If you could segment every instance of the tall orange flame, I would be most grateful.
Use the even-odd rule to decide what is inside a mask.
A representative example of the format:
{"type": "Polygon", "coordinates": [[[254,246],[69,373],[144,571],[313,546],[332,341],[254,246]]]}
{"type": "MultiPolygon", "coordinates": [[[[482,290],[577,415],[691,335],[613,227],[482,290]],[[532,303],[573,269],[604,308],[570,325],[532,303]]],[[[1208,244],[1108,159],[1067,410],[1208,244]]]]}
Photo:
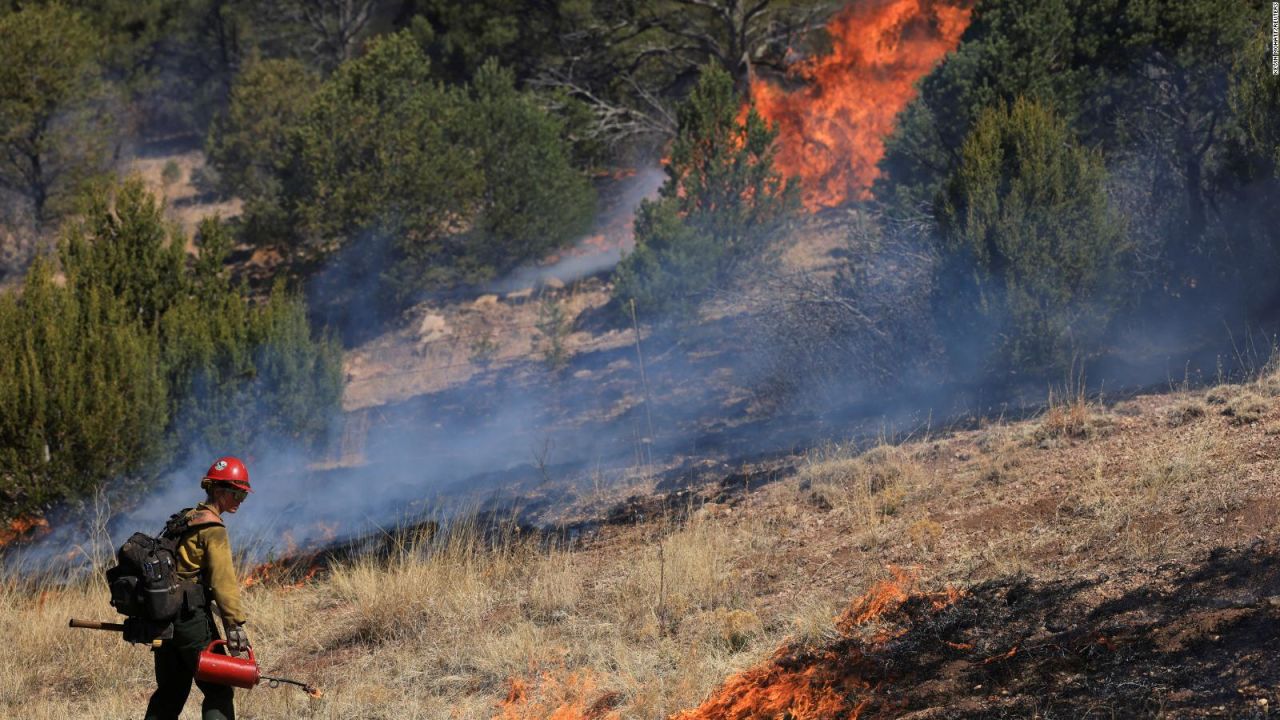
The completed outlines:
{"type": "Polygon", "coordinates": [[[915,83],[956,47],[971,15],[968,0],[869,0],[853,3],[831,20],[827,27],[833,45],[831,53],[799,62],[787,72],[804,85],[793,93],[757,78],[750,89],[761,116],[780,127],[780,145],[776,166],[785,174],[802,178],[804,206],[811,211],[842,204],[852,197],[865,200],[879,172],[877,165],[884,152],[884,139],[893,128],[894,119],[916,95],[915,83]]]}

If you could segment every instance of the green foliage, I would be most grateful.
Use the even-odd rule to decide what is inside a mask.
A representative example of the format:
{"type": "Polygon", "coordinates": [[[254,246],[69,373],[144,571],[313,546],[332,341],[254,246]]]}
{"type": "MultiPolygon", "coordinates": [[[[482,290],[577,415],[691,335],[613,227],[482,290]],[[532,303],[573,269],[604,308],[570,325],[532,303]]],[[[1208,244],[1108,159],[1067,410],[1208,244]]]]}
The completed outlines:
{"type": "Polygon", "coordinates": [[[463,97],[432,80],[428,59],[409,35],[400,34],[380,39],[361,59],[345,64],[322,86],[293,134],[297,160],[285,192],[306,239],[319,244],[338,242],[372,228],[414,244],[440,243],[447,220],[470,209],[479,194],[482,179],[456,136],[463,97]]]}
{"type": "Polygon", "coordinates": [[[705,291],[717,278],[717,270],[723,258],[723,249],[714,238],[686,222],[679,214],[674,201],[645,201],[640,204],[635,221],[636,247],[617,266],[613,275],[614,297],[627,306],[634,301],[638,314],[648,317],[669,316],[678,320],[693,317],[705,291]]]}
{"type": "Polygon", "coordinates": [[[62,268],[67,277],[69,288],[78,293],[102,290],[119,300],[127,315],[125,319],[136,321],[148,328],[154,327],[161,317],[188,289],[189,280],[184,271],[184,240],[174,228],[169,227],[163,216],[163,208],[137,179],[124,184],[113,197],[106,193],[96,194],[91,200],[84,218],[70,225],[62,240],[60,254],[62,268]]]}
{"type": "Polygon", "coordinates": [[[404,4],[412,6],[418,26],[417,32],[443,80],[462,84],[473,78],[486,62],[494,61],[519,70],[522,77],[530,76],[538,63],[553,53],[556,40],[562,34],[564,9],[573,2],[516,0],[412,0],[404,4]]]}
{"type": "Polygon", "coordinates": [[[97,61],[98,42],[90,26],[76,13],[58,4],[41,6],[35,5],[0,16],[0,47],[4,48],[5,61],[0,64],[0,188],[15,192],[28,201],[37,229],[66,211],[69,201],[85,181],[106,170],[112,113],[106,111],[107,92],[97,61]]]}
{"type": "Polygon", "coordinates": [[[1230,153],[1220,176],[1214,179],[1226,187],[1227,192],[1218,192],[1211,200],[1222,221],[1209,241],[1228,250],[1232,259],[1231,288],[1241,293],[1244,302],[1262,317],[1270,316],[1278,300],[1274,269],[1280,261],[1280,195],[1280,83],[1271,73],[1271,38],[1268,32],[1260,31],[1238,54],[1234,64],[1229,92],[1230,122],[1230,153]]]}
{"type": "Polygon", "coordinates": [[[165,225],[162,209],[137,180],[130,180],[112,196],[93,197],[82,221],[67,226],[58,254],[64,276],[61,282],[48,262],[40,261],[29,271],[21,294],[0,296],[0,340],[15,351],[0,357],[0,454],[0,493],[8,513],[26,512],[93,491],[112,479],[144,485],[170,462],[179,462],[192,449],[252,452],[282,439],[311,444],[321,439],[341,393],[340,350],[332,340],[313,340],[301,300],[279,287],[267,301],[252,306],[230,283],[222,264],[231,241],[217,220],[206,220],[200,228],[200,256],[188,264],[183,236],[165,225]]]}
{"type": "MultiPolygon", "coordinates": [[[[455,263],[467,278],[482,279],[508,271],[518,263],[541,257],[587,230],[595,212],[595,194],[586,177],[571,165],[559,122],[535,104],[532,98],[515,90],[513,74],[490,61],[479,69],[470,87],[470,95],[460,115],[463,142],[471,151],[484,187],[471,228],[454,241],[464,249],[455,263]]],[[[438,258],[427,257],[411,265],[424,268],[426,277],[438,258]]],[[[406,254],[413,258],[420,253],[418,247],[407,247],[406,254]]]]}
{"type": "MultiPolygon", "coordinates": [[[[418,292],[486,280],[568,241],[587,227],[594,209],[594,193],[585,177],[571,166],[561,124],[514,87],[513,76],[491,62],[480,69],[470,89],[449,89],[432,79],[430,63],[412,34],[405,32],[378,40],[364,57],[341,66],[319,91],[291,134],[295,160],[283,175],[285,204],[308,243],[326,253],[350,242],[392,245],[391,268],[384,273],[396,300],[418,292]]],[[[385,269],[368,268],[366,275],[385,269]]]]}
{"type": "Polygon", "coordinates": [[[571,330],[571,321],[562,303],[550,295],[545,295],[539,306],[536,328],[541,335],[536,345],[542,356],[547,367],[553,371],[562,369],[568,364],[569,355],[565,341],[571,330]]]}
{"type": "Polygon", "coordinates": [[[182,171],[176,161],[170,159],[164,165],[162,169],[161,178],[162,183],[166,189],[180,181],[182,177],[182,171]]]}
{"type": "Polygon", "coordinates": [[[1229,99],[1231,108],[1242,131],[1245,150],[1255,162],[1269,168],[1273,175],[1280,176],[1280,84],[1271,73],[1271,35],[1265,32],[1258,32],[1234,63],[1229,99]]]}
{"type": "Polygon", "coordinates": [[[898,216],[932,216],[929,206],[960,163],[958,151],[984,109],[1022,96],[1040,101],[1066,119],[1086,145],[1102,149],[1113,172],[1113,192],[1127,219],[1144,264],[1137,269],[1150,303],[1161,304],[1171,296],[1187,296],[1196,307],[1206,306],[1201,296],[1212,287],[1231,289],[1239,270],[1259,261],[1231,250],[1231,217],[1222,211],[1230,204],[1231,131],[1226,97],[1232,62],[1265,15],[1263,2],[1230,0],[985,0],[977,4],[959,49],[920,82],[920,94],[900,117],[880,166],[883,171],[872,192],[898,216]]]}
{"type": "Polygon", "coordinates": [[[687,222],[716,238],[731,261],[759,252],[764,241],[782,219],[798,205],[798,186],[785,180],[773,167],[777,132],[768,126],[752,106],[741,121],[742,102],[728,73],[715,66],[708,66],[694,91],[678,113],[679,129],[666,170],[669,179],[661,191],[663,197],[673,202],[687,222]]]}
{"type": "Polygon", "coordinates": [[[311,446],[323,438],[330,415],[341,396],[341,350],[334,339],[313,340],[303,301],[277,284],[269,300],[257,308],[249,305],[236,293],[186,298],[165,315],[159,332],[164,341],[163,364],[168,369],[172,421],[170,434],[207,448],[263,448],[268,443],[286,441],[311,446]]]}
{"type": "Polygon", "coordinates": [[[929,204],[959,162],[958,150],[985,109],[1021,96],[1038,99],[1079,124],[1094,127],[1112,102],[1104,86],[1107,68],[1117,57],[1116,36],[1128,29],[1124,24],[1116,28],[1118,6],[1126,0],[989,0],[977,5],[959,48],[920,82],[920,94],[902,114],[886,145],[881,174],[873,190],[878,199],[890,202],[900,213],[912,213],[929,204]]]}
{"type": "Polygon", "coordinates": [[[956,354],[995,352],[1001,365],[1032,371],[1066,367],[1076,356],[1094,352],[1113,312],[1124,297],[1121,272],[1128,247],[1121,220],[1110,207],[1105,191],[1106,175],[1100,154],[1079,146],[1064,121],[1040,103],[1019,98],[1011,108],[998,107],[982,114],[962,148],[960,163],[939,206],[944,242],[935,284],[935,302],[948,322],[956,354]]]}
{"type": "Polygon", "coordinates": [[[642,313],[688,315],[708,287],[744,261],[758,258],[771,234],[798,206],[798,185],[785,179],[773,169],[775,130],[769,128],[752,107],[740,121],[742,106],[730,76],[718,67],[708,66],[689,99],[679,112],[680,128],[666,168],[667,178],[658,201],[642,203],[636,218],[636,250],[619,264],[615,274],[615,295],[625,302],[634,300],[642,313]]]}
{"type": "Polygon", "coordinates": [[[93,490],[107,478],[133,479],[162,454],[166,417],[164,381],[158,361],[158,348],[154,335],[139,325],[124,320],[130,311],[104,287],[71,292],[59,285],[48,262],[39,261],[30,268],[22,296],[8,294],[0,299],[0,337],[7,351],[0,358],[0,493],[7,513],[20,513],[93,490]]]}
{"type": "Polygon", "coordinates": [[[253,48],[268,45],[277,28],[271,21],[272,5],[243,0],[94,0],[75,3],[104,45],[103,62],[109,74],[129,98],[132,112],[125,120],[137,131],[150,136],[205,132],[214,114],[225,106],[232,80],[253,48]]]}
{"type": "Polygon", "coordinates": [[[458,116],[466,99],[460,92],[447,89],[431,77],[430,63],[413,38],[403,32],[377,41],[363,58],[343,64],[322,87],[292,135],[296,158],[285,180],[286,205],[305,242],[322,257],[350,245],[343,255],[344,277],[320,298],[321,312],[345,318],[348,306],[373,300],[387,305],[408,295],[414,288],[434,283],[449,284],[465,279],[467,272],[457,261],[466,254],[450,237],[451,224],[475,215],[484,181],[460,139],[458,116]],[[381,282],[384,273],[394,278],[392,283],[381,282]]]}
{"type": "Polygon", "coordinates": [[[244,198],[244,218],[247,238],[260,242],[276,240],[287,236],[287,216],[282,205],[282,176],[292,158],[289,132],[297,125],[315,92],[317,78],[300,61],[254,59],[237,77],[231,91],[228,109],[213,122],[206,140],[206,153],[209,161],[218,171],[221,192],[244,198]]]}

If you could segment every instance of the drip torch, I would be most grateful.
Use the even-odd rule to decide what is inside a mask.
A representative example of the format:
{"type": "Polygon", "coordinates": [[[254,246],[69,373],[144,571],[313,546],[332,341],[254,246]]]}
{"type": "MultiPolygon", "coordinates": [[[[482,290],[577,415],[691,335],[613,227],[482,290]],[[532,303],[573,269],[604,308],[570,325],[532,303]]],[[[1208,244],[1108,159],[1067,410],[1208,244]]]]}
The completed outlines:
{"type": "MultiPolygon", "coordinates": [[[[265,680],[270,688],[276,688],[283,684],[296,685],[313,698],[322,697],[323,693],[320,689],[308,683],[287,678],[262,675],[251,647],[246,658],[236,657],[226,654],[226,640],[213,640],[199,655],[194,675],[196,680],[242,688],[252,688],[265,680]],[[224,652],[215,652],[219,648],[224,652]]],[[[126,624],[71,619],[68,627],[120,632],[126,632],[126,624]]],[[[156,639],[150,643],[153,649],[158,648],[162,641],[156,639]]]]}

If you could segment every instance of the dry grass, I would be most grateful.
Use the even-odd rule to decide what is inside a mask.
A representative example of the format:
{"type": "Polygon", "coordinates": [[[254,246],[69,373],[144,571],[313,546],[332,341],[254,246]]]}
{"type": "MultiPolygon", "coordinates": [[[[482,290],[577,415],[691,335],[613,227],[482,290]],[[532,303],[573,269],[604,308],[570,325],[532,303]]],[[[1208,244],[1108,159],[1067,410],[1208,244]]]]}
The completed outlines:
{"type": "Polygon", "coordinates": [[[810,456],[799,473],[800,482],[812,488],[813,500],[821,507],[830,508],[862,525],[877,525],[900,513],[908,493],[918,488],[924,477],[923,466],[902,447],[882,444],[862,454],[850,456],[847,450],[837,447],[824,449],[810,456]]]}
{"type": "Polygon", "coordinates": [[[1096,407],[1090,402],[1082,389],[1063,392],[1056,392],[1050,389],[1045,412],[1029,438],[1032,442],[1046,448],[1060,444],[1065,441],[1090,439],[1101,434],[1112,425],[1111,421],[1096,407]]]}
{"type": "MultiPolygon", "coordinates": [[[[319,701],[287,688],[239,693],[238,705],[244,718],[540,718],[600,702],[624,718],[662,718],[700,702],[725,676],[771,653],[785,637],[815,645],[830,638],[838,609],[895,566],[909,568],[923,586],[976,581],[1016,571],[1058,579],[1182,559],[1219,544],[1245,543],[1272,530],[1280,458],[1274,459],[1272,396],[1256,383],[1207,392],[1203,405],[1187,393],[1134,399],[1122,415],[1072,400],[1025,424],[995,425],[923,443],[879,446],[861,453],[848,446],[829,446],[800,459],[797,477],[754,490],[737,505],[707,505],[684,520],[658,518],[642,525],[608,530],[582,548],[550,548],[517,536],[482,541],[473,527],[405,540],[391,558],[354,560],[299,588],[268,584],[246,590],[251,634],[264,669],[313,681],[327,692],[319,701]],[[1246,412],[1259,418],[1250,424],[1233,422],[1246,412]]],[[[67,617],[111,618],[104,590],[95,582],[34,592],[12,585],[0,587],[0,635],[18,650],[0,654],[0,717],[91,718],[138,715],[152,688],[149,653],[106,633],[67,630],[67,617]]],[[[196,692],[185,717],[196,717],[196,692]]]]}
{"type": "Polygon", "coordinates": [[[1270,402],[1252,390],[1246,389],[1228,398],[1220,414],[1229,418],[1229,423],[1236,426],[1257,423],[1269,407],[1270,402]]]}
{"type": "MultiPolygon", "coordinates": [[[[734,565],[741,552],[758,552],[767,538],[756,526],[698,523],[662,528],[654,543],[622,556],[549,549],[515,538],[483,543],[472,529],[462,528],[433,541],[409,542],[389,560],[365,559],[334,567],[326,579],[299,587],[256,586],[245,591],[252,637],[264,669],[311,680],[326,691],[324,699],[314,701],[293,690],[263,688],[238,695],[239,710],[244,717],[417,718],[498,716],[514,682],[534,683],[574,669],[609,668],[607,689],[598,682],[574,685],[615,693],[630,717],[663,717],[697,701],[728,673],[751,662],[777,644],[789,628],[766,628],[752,609],[749,576],[734,565]]],[[[37,601],[13,586],[0,593],[0,632],[23,651],[0,658],[0,716],[65,717],[113,717],[139,714],[153,686],[146,650],[122,644],[117,635],[66,629],[67,617],[111,618],[104,590],[92,583],[46,590],[37,601]],[[24,710],[33,699],[40,706],[34,716],[24,710]]]]}
{"type": "Polygon", "coordinates": [[[1177,404],[1164,413],[1165,424],[1172,428],[1180,427],[1193,422],[1206,415],[1206,408],[1203,403],[1195,399],[1187,399],[1177,404]]]}

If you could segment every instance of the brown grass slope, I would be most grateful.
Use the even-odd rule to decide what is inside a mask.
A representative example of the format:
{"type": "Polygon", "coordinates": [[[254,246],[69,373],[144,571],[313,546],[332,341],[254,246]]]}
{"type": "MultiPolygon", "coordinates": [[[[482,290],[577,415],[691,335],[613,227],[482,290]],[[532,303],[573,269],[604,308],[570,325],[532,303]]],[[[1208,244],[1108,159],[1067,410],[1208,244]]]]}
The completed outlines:
{"type": "MultiPolygon", "coordinates": [[[[855,453],[834,445],[800,458],[797,475],[715,503],[690,503],[690,511],[604,529],[575,547],[555,548],[514,534],[496,539],[462,529],[443,537],[405,537],[389,559],[347,562],[300,585],[268,581],[246,589],[252,636],[264,670],[309,680],[326,690],[321,700],[284,688],[239,693],[242,718],[664,718],[704,703],[728,677],[777,657],[827,656],[852,642],[886,674],[874,682],[848,677],[840,702],[864,709],[863,717],[964,717],[1164,716],[1257,714],[1277,702],[1275,684],[1249,663],[1198,666],[1198,675],[1218,677],[1210,689],[1187,684],[1185,672],[1149,679],[1179,649],[1255,636],[1276,619],[1272,605],[1280,456],[1280,377],[1270,374],[1250,383],[1136,398],[1112,407],[1059,400],[1039,418],[855,453]],[[1109,645],[1153,648],[1123,665],[1146,691],[1138,701],[1106,695],[1059,707],[1039,695],[1066,696],[1091,678],[1089,665],[1039,666],[1025,643],[1034,635],[1059,633],[1063,642],[1037,645],[1042,656],[1113,652],[1109,645]],[[907,595],[878,623],[902,626],[895,640],[834,619],[850,600],[893,573],[906,573],[920,592],[960,586],[968,593],[945,609],[921,614],[907,595]],[[877,686],[914,688],[909,698],[866,694],[877,686]]],[[[67,617],[112,617],[100,582],[68,587],[0,587],[0,717],[101,718],[140,715],[152,686],[149,652],[108,634],[66,629],[67,617]]],[[[791,708],[793,717],[825,717],[821,706],[791,708]]],[[[773,717],[746,711],[702,717],[773,717]]],[[[197,717],[197,690],[184,717],[197,717]]],[[[1223,658],[1248,655],[1236,644],[1223,658]]]]}

